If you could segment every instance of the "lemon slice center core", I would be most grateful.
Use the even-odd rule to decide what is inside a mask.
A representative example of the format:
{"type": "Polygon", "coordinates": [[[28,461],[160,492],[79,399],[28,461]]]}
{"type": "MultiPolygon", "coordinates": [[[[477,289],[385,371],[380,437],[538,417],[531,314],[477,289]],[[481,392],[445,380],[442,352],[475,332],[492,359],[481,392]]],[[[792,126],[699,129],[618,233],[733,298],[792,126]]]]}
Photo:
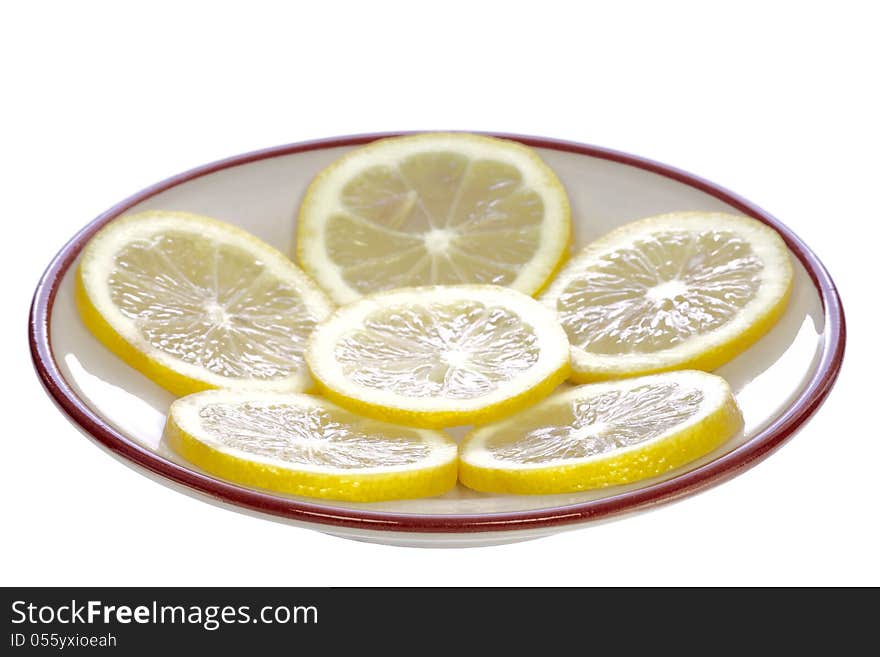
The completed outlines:
{"type": "Polygon", "coordinates": [[[687,293],[689,288],[686,283],[676,279],[663,282],[648,289],[645,296],[656,303],[661,303],[668,300],[672,300],[687,293]]]}
{"type": "Polygon", "coordinates": [[[207,319],[212,324],[217,327],[227,326],[230,322],[231,318],[225,307],[215,301],[207,301],[204,307],[207,319]]]}
{"type": "Polygon", "coordinates": [[[455,237],[455,232],[448,229],[437,229],[436,228],[425,233],[424,238],[425,247],[429,254],[434,255],[444,255],[448,250],[455,237]]]}
{"type": "Polygon", "coordinates": [[[571,433],[572,440],[582,440],[595,439],[607,431],[612,427],[609,423],[599,421],[594,423],[588,424],[578,427],[574,427],[571,433]]]}
{"type": "Polygon", "coordinates": [[[470,355],[467,351],[461,350],[453,350],[445,352],[444,356],[444,360],[449,367],[456,367],[458,368],[467,367],[470,355]]]}

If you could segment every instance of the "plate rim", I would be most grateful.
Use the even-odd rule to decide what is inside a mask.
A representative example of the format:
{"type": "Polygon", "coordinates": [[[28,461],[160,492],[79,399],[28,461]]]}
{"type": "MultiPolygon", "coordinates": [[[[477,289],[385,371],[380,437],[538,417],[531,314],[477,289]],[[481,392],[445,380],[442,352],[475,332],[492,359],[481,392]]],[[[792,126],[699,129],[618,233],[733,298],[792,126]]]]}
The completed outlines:
{"type": "Polygon", "coordinates": [[[151,185],[111,207],[84,226],[60,249],[43,273],[34,293],[29,315],[29,344],[34,368],[47,393],[69,420],[111,453],[162,478],[225,503],[259,513],[316,525],[385,531],[427,533],[463,533],[509,531],[571,525],[629,513],[670,502],[723,483],[760,462],[792,437],[821,406],[839,375],[846,344],[846,318],[836,286],[821,261],[799,237],[773,215],[728,189],[681,169],[635,155],[603,147],[538,136],[476,131],[481,134],[514,140],[532,147],[561,151],[612,161],[664,176],[707,193],[776,230],[807,271],[820,297],[825,317],[823,348],[815,372],[799,396],[762,431],[730,452],[706,464],[668,480],[601,499],[534,510],[477,514],[427,514],[370,511],[295,500],[240,486],[179,465],[138,444],[103,420],[77,393],[61,373],[51,346],[51,316],[59,284],[89,239],[97,230],[135,205],[173,187],[214,172],[262,160],[316,150],[364,144],[379,139],[418,133],[424,130],[350,135],[298,142],[249,152],[199,166],[151,185]]]}

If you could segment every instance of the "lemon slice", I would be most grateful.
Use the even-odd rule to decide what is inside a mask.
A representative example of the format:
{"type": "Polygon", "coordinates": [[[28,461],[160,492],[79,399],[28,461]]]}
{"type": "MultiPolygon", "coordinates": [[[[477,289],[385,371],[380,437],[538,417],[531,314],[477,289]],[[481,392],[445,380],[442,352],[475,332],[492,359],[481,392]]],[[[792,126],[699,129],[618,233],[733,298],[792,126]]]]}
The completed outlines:
{"type": "Polygon", "coordinates": [[[786,308],[792,284],[792,269],[786,245],[774,230],[753,219],[720,213],[693,212],[659,215],[624,225],[588,246],[569,261],[541,298],[556,312],[571,341],[573,378],[577,381],[602,380],[681,368],[714,369],[746,349],[771,328],[786,308]]]}
{"type": "Polygon", "coordinates": [[[77,303],[83,320],[96,337],[129,364],[173,393],[182,394],[216,387],[243,388],[252,387],[296,391],[311,385],[303,359],[304,344],[315,325],[332,311],[331,303],[306,275],[279,252],[240,229],[210,218],[177,212],[148,211],[113,221],[92,238],[84,251],[77,275],[77,303]]]}
{"type": "Polygon", "coordinates": [[[571,231],[568,197],[555,174],[532,149],[512,141],[462,133],[427,133],[377,141],[346,154],[319,174],[309,187],[299,212],[297,250],[300,265],[341,305],[368,293],[401,287],[437,284],[499,284],[534,295],[554,274],[567,252],[571,231]]]}
{"type": "Polygon", "coordinates": [[[663,374],[574,387],[553,395],[537,405],[500,422],[477,429],[467,435],[461,446],[460,479],[463,484],[478,491],[502,493],[535,494],[566,493],[627,483],[659,475],[699,458],[721,445],[742,428],[741,415],[727,384],[722,378],[699,371],[678,371],[663,374]]]}
{"type": "Polygon", "coordinates": [[[356,416],[324,400],[304,394],[251,391],[212,390],[177,399],[171,406],[165,430],[166,443],[180,455],[210,473],[238,483],[295,495],[363,502],[441,495],[454,486],[457,478],[457,445],[440,432],[402,427],[356,416]]]}
{"type": "Polygon", "coordinates": [[[487,421],[544,397],[568,375],[568,340],[551,311],[526,295],[504,287],[471,285],[414,288],[378,293],[339,309],[311,335],[305,358],[320,390],[329,398],[346,407],[369,416],[415,426],[436,427],[487,421]]]}

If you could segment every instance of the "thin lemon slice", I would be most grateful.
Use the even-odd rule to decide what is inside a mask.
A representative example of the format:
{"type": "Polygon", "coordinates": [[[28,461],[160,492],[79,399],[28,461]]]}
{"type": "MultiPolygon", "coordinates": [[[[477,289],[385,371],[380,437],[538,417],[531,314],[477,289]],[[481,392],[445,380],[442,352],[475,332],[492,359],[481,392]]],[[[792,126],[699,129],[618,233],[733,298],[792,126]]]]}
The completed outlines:
{"type": "Polygon", "coordinates": [[[238,483],[295,495],[363,502],[441,495],[455,485],[457,476],[457,445],[440,432],[402,427],[357,416],[324,400],[304,394],[249,391],[214,390],[195,394],[179,399],[172,404],[165,429],[165,440],[173,450],[207,472],[238,483]]]}
{"type": "Polygon", "coordinates": [[[555,310],[572,344],[573,380],[592,381],[684,368],[712,370],[742,352],[767,332],[784,312],[792,285],[792,268],[787,248],[778,234],[766,225],[749,218],[714,212],[688,212],[654,216],[622,226],[590,245],[570,260],[540,299],[555,310]]]}
{"type": "Polygon", "coordinates": [[[722,378],[702,372],[686,370],[612,382],[582,385],[554,394],[542,402],[503,421],[473,430],[461,444],[460,479],[463,484],[478,491],[502,493],[535,494],[565,493],[622,484],[660,475],[705,455],[732,437],[742,426],[741,415],[727,384],[722,378]]]}
{"type": "Polygon", "coordinates": [[[77,277],[77,302],[83,321],[99,340],[126,362],[177,395],[218,387],[241,388],[255,387],[278,390],[304,390],[311,384],[303,359],[304,344],[315,325],[330,313],[333,305],[308,277],[282,254],[241,229],[210,218],[177,212],[148,211],[113,221],[95,235],[84,250],[77,277]]]}
{"type": "Polygon", "coordinates": [[[341,405],[369,416],[415,426],[438,427],[488,421],[544,397],[568,375],[569,346],[565,335],[551,311],[532,298],[505,287],[470,285],[410,288],[376,294],[339,309],[311,335],[305,358],[321,392],[341,405]]]}
{"type": "Polygon", "coordinates": [[[565,257],[571,233],[568,197],[557,177],[533,150],[517,142],[463,133],[428,133],[377,141],[348,153],[320,173],[309,187],[299,212],[297,248],[299,263],[340,305],[373,292],[408,286],[439,284],[499,284],[533,295],[545,285],[565,257]]]}

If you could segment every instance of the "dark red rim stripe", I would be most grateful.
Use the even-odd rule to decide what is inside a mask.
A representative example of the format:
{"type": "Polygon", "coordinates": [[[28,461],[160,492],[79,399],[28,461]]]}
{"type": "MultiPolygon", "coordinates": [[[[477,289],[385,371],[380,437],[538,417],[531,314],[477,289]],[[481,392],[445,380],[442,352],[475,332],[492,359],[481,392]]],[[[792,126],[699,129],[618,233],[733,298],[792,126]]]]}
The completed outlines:
{"type": "Polygon", "coordinates": [[[372,530],[423,532],[469,532],[518,530],[568,524],[603,518],[673,501],[729,479],[767,457],[791,437],[813,415],[826,398],[839,373],[844,353],[846,332],[843,308],[835,285],[819,259],[789,228],[765,211],[732,192],[690,173],[653,161],[609,149],[546,138],[506,134],[495,134],[538,148],[551,149],[614,161],[674,179],[715,197],[777,230],[808,272],[821,298],[825,313],[824,348],[814,376],[790,407],[758,435],[724,456],[673,479],[603,499],[577,504],[524,512],[463,515],[432,515],[373,512],[297,501],[246,488],[187,469],[138,445],[107,424],[79,397],[60,372],[51,347],[50,315],[59,284],[87,241],[97,230],[135,205],[167,189],[217,171],[260,160],[319,149],[356,145],[405,133],[384,133],[340,137],[281,146],[240,155],[193,169],[151,186],[119,203],[89,223],[64,246],[49,265],[36,288],[30,312],[29,341],[34,365],[44,387],[59,408],[91,437],[116,454],[160,476],[221,501],[255,511],[309,523],[372,530]]]}

